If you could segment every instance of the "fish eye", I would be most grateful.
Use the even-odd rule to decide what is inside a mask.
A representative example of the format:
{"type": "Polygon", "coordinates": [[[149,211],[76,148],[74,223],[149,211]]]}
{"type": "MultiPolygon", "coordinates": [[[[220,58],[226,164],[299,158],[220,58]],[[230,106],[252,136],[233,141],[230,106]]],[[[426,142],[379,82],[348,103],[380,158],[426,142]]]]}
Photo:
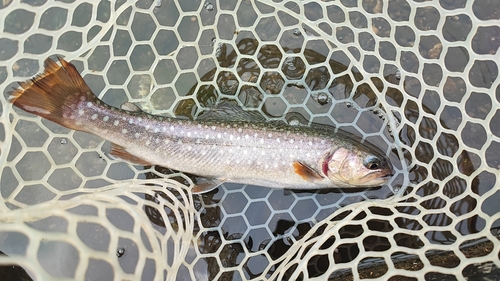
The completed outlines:
{"type": "Polygon", "coordinates": [[[370,157],[365,158],[363,165],[368,169],[371,170],[376,170],[381,168],[381,163],[379,159],[377,157],[373,156],[368,156],[370,157]]]}

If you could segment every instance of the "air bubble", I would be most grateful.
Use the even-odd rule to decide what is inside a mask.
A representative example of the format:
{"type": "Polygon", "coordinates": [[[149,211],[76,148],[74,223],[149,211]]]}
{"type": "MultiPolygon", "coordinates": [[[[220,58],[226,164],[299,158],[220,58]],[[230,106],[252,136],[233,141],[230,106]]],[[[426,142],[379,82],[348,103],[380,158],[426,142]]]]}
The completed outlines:
{"type": "Polygon", "coordinates": [[[67,144],[67,139],[64,138],[60,140],[60,144],[63,145],[67,144]]]}
{"type": "Polygon", "coordinates": [[[121,258],[125,253],[125,248],[120,248],[118,249],[116,254],[118,258],[121,258]]]}
{"type": "Polygon", "coordinates": [[[401,71],[398,69],[396,69],[394,76],[395,74],[395,79],[396,77],[399,81],[401,78],[401,71]]]}
{"type": "Polygon", "coordinates": [[[347,108],[349,108],[353,107],[352,103],[350,102],[346,102],[345,104],[347,108]]]}
{"type": "Polygon", "coordinates": [[[211,11],[215,9],[214,8],[213,4],[209,2],[205,2],[204,6],[207,11],[211,11]]]}
{"type": "Polygon", "coordinates": [[[155,7],[157,8],[161,7],[162,3],[162,0],[157,0],[155,3],[155,7]]]}
{"type": "Polygon", "coordinates": [[[324,105],[328,103],[329,99],[328,94],[327,94],[324,92],[320,92],[318,93],[314,93],[312,96],[313,100],[314,100],[321,105],[324,105]]]}
{"type": "Polygon", "coordinates": [[[297,28],[293,30],[293,34],[296,36],[300,36],[301,35],[301,31],[297,28]]]}

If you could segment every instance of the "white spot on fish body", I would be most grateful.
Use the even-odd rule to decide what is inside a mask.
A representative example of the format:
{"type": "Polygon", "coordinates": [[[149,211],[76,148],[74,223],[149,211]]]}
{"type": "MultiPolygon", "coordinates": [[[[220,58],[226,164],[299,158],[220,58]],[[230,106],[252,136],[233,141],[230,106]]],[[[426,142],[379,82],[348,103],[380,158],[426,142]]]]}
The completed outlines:
{"type": "Polygon", "coordinates": [[[132,118],[131,117],[128,121],[129,124],[133,124],[133,122],[134,122],[132,118]]]}
{"type": "Polygon", "coordinates": [[[292,145],[294,143],[294,139],[290,139],[289,143],[290,142],[292,145]]]}
{"type": "Polygon", "coordinates": [[[151,144],[150,140],[146,140],[146,144],[145,142],[146,146],[149,146],[151,144]]]}
{"type": "Polygon", "coordinates": [[[271,138],[272,136],[271,132],[270,134],[269,132],[268,137],[271,138]]]}
{"type": "Polygon", "coordinates": [[[238,132],[241,133],[242,131],[242,129],[240,128],[238,128],[238,132]]]}
{"type": "Polygon", "coordinates": [[[312,142],[310,140],[308,144],[310,145],[308,146],[312,146],[312,142]]]}
{"type": "Polygon", "coordinates": [[[267,163],[265,166],[265,169],[268,169],[269,167],[269,165],[267,163]]]}
{"type": "Polygon", "coordinates": [[[104,116],[103,119],[103,121],[107,122],[109,120],[109,116],[104,116]]]}
{"type": "Polygon", "coordinates": [[[125,134],[129,131],[126,129],[122,129],[122,133],[125,134]]]}
{"type": "Polygon", "coordinates": [[[325,144],[325,140],[321,140],[321,144],[325,144]]]}
{"type": "Polygon", "coordinates": [[[179,139],[177,143],[180,144],[182,144],[182,140],[179,139]]]}
{"type": "Polygon", "coordinates": [[[230,140],[233,140],[235,138],[233,137],[235,136],[231,135],[229,136],[230,140]]]}
{"type": "Polygon", "coordinates": [[[260,141],[261,145],[262,144],[264,143],[264,139],[261,138],[260,141]]]}
{"type": "Polygon", "coordinates": [[[155,142],[157,145],[160,141],[160,139],[158,138],[157,139],[156,137],[155,142]]]}
{"type": "Polygon", "coordinates": [[[146,128],[144,129],[149,130],[150,126],[149,124],[144,127],[146,128]]]}
{"type": "Polygon", "coordinates": [[[192,149],[191,145],[190,147],[189,145],[187,148],[188,151],[191,151],[192,149]]]}
{"type": "Polygon", "coordinates": [[[97,114],[93,114],[91,117],[92,120],[96,120],[98,116],[97,114]]]}
{"type": "Polygon", "coordinates": [[[221,138],[221,134],[219,132],[217,135],[218,140],[219,139],[221,138]]]}
{"type": "Polygon", "coordinates": [[[205,136],[205,139],[209,139],[209,135],[207,133],[205,136]]]}
{"type": "Polygon", "coordinates": [[[175,129],[173,125],[171,126],[170,127],[170,131],[174,131],[175,129]]]}
{"type": "Polygon", "coordinates": [[[84,111],[83,110],[79,110],[78,113],[78,115],[83,115],[84,113],[84,111]]]}
{"type": "Polygon", "coordinates": [[[165,139],[164,142],[165,144],[169,144],[170,142],[170,140],[169,139],[165,139]]]}
{"type": "Polygon", "coordinates": [[[197,125],[198,128],[202,128],[202,125],[200,124],[197,125]]]}
{"type": "Polygon", "coordinates": [[[211,126],[211,129],[214,130],[217,128],[215,126],[211,126]]]}
{"type": "Polygon", "coordinates": [[[134,134],[135,138],[139,138],[140,136],[140,134],[138,133],[136,133],[134,134]]]}
{"type": "Polygon", "coordinates": [[[191,133],[189,131],[187,134],[188,137],[191,137],[191,133]]]}
{"type": "Polygon", "coordinates": [[[114,126],[117,126],[119,123],[118,119],[117,121],[116,119],[113,123],[114,126]]]}
{"type": "Polygon", "coordinates": [[[277,143],[280,143],[280,139],[278,137],[276,140],[277,143]]]}
{"type": "Polygon", "coordinates": [[[92,107],[92,102],[87,102],[87,107],[92,107]]]}
{"type": "Polygon", "coordinates": [[[245,136],[245,139],[249,139],[249,135],[247,133],[245,136]]]}
{"type": "Polygon", "coordinates": [[[139,122],[143,121],[142,120],[141,116],[140,118],[139,116],[137,120],[139,121],[137,122],[139,122]]]}
{"type": "Polygon", "coordinates": [[[157,127],[155,127],[153,131],[155,132],[153,133],[158,133],[159,132],[159,128],[157,127]]]}

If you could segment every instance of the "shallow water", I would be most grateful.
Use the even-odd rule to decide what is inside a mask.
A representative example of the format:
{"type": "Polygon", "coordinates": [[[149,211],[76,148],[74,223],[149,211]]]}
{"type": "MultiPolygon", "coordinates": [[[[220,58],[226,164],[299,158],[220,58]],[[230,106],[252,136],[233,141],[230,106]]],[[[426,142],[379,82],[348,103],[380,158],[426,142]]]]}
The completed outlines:
{"type": "MultiPolygon", "coordinates": [[[[328,237],[322,245],[334,253],[329,257],[318,253],[308,260],[310,277],[330,273],[330,278],[356,276],[380,276],[387,272],[387,263],[411,271],[422,270],[424,259],[441,268],[461,270],[471,276],[482,270],[474,267],[462,268],[456,252],[466,253],[467,257],[486,255],[497,250],[498,206],[499,193],[494,191],[498,178],[500,132],[499,117],[498,52],[500,32],[493,22],[499,19],[494,1],[442,1],[435,8],[402,1],[361,1],[362,7],[351,1],[339,3],[281,3],[219,2],[211,9],[193,9],[205,5],[198,0],[189,4],[163,0],[158,8],[147,1],[140,1],[111,18],[109,11],[130,4],[125,2],[95,6],[98,22],[109,24],[89,32],[85,19],[90,12],[84,4],[74,13],[72,26],[82,27],[83,41],[74,32],[62,37],[57,31],[67,19],[60,9],[45,7],[40,24],[42,31],[30,30],[32,16],[20,10],[9,12],[0,41],[7,49],[0,56],[0,79],[5,98],[15,81],[23,80],[39,72],[39,60],[59,52],[72,59],[93,91],[107,103],[117,107],[130,100],[150,113],[193,119],[222,100],[234,100],[246,110],[255,110],[268,120],[283,120],[330,125],[357,135],[387,151],[398,172],[389,184],[369,190],[330,190],[302,192],[229,184],[205,195],[195,195],[193,204],[198,214],[191,247],[178,274],[185,277],[191,272],[222,280],[258,279],[281,269],[279,259],[305,241],[328,237]],[[24,50],[17,46],[12,34],[45,33],[59,40],[51,42],[56,47],[49,52],[41,34],[24,40],[24,50]],[[379,202],[375,199],[389,199],[387,208],[350,210],[357,202],[379,202]],[[397,245],[412,253],[425,246],[436,249],[415,255],[404,252],[392,253],[390,261],[379,256],[397,245]],[[326,230],[350,215],[352,220],[333,234],[326,230]],[[332,266],[352,265],[354,270],[340,269],[332,274],[332,266]],[[473,20],[485,20],[477,30],[472,30],[473,20]],[[83,37],[100,39],[85,47],[83,37]],[[477,245],[463,242],[470,236],[478,239],[477,245]],[[358,236],[361,242],[341,242],[358,236]],[[358,258],[361,252],[373,258],[358,258]],[[444,253],[441,246],[447,246],[452,250],[444,253]]],[[[59,200],[68,200],[76,195],[128,180],[160,178],[173,171],[159,167],[134,166],[111,158],[107,153],[109,144],[94,136],[69,130],[9,107],[2,98],[1,160],[5,162],[0,181],[4,211],[59,200]]],[[[148,204],[143,211],[156,231],[165,235],[168,227],[179,228],[178,221],[166,222],[175,212],[162,213],[148,204]]],[[[127,249],[118,260],[125,273],[133,269],[140,253],[130,240],[119,240],[110,252],[127,249]]],[[[158,193],[141,195],[141,201],[158,203],[158,193]]],[[[123,225],[133,224],[134,220],[124,215],[115,219],[123,225]]],[[[427,273],[426,278],[447,278],[451,275],[427,273]]],[[[149,273],[162,266],[148,264],[149,273]]],[[[174,176],[183,183],[190,185],[186,178],[174,176]]],[[[103,242],[98,235],[90,244],[103,242]]],[[[96,230],[82,229],[83,236],[96,230]]],[[[286,274],[293,277],[292,265],[286,274]]]]}

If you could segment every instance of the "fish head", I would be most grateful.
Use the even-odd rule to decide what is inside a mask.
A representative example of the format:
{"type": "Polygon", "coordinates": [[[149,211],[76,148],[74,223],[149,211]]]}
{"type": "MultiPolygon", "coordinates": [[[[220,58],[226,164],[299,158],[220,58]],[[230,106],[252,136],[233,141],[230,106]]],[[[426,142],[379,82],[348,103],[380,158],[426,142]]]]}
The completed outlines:
{"type": "Polygon", "coordinates": [[[334,149],[327,154],[323,161],[323,174],[329,178],[336,186],[343,187],[373,187],[382,185],[388,181],[393,175],[392,163],[381,153],[375,150],[356,146],[354,147],[342,147],[334,149]]]}

